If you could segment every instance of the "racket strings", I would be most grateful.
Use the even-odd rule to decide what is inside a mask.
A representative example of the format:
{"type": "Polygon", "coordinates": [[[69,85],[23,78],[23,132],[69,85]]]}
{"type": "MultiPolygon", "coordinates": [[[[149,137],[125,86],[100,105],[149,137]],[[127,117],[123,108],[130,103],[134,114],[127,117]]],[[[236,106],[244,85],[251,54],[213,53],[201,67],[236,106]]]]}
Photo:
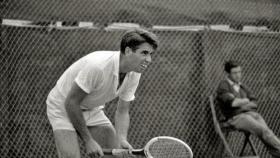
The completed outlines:
{"type": "Polygon", "coordinates": [[[191,158],[189,150],[182,144],[178,142],[171,140],[166,140],[162,139],[164,140],[159,140],[153,143],[149,148],[149,150],[153,158],[191,158]]]}

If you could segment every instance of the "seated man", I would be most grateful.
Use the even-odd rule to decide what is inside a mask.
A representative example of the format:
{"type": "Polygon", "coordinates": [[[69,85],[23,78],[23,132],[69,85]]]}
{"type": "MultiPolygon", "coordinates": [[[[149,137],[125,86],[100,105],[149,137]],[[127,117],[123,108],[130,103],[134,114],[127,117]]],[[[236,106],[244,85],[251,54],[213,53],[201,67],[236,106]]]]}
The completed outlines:
{"type": "Polygon", "coordinates": [[[220,82],[217,91],[217,100],[222,110],[230,125],[237,129],[249,132],[254,135],[258,136],[268,149],[272,156],[275,157],[280,158],[280,141],[277,137],[267,125],[265,121],[260,114],[256,111],[257,107],[256,98],[252,93],[245,85],[241,83],[242,71],[241,67],[239,63],[235,61],[227,61],[224,66],[224,69],[227,75],[226,79],[220,82]]]}

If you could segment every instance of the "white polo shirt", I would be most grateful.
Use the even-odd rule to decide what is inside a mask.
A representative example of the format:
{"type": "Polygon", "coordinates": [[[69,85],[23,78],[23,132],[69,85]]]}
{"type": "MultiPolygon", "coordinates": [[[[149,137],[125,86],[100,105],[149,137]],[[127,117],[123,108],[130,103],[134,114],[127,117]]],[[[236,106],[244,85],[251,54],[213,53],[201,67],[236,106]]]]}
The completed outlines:
{"type": "Polygon", "coordinates": [[[135,96],[135,92],[139,83],[140,78],[141,74],[134,72],[129,72],[126,76],[121,86],[117,89],[119,82],[119,71],[120,51],[98,51],[89,54],[80,59],[70,66],[63,74],[59,79],[54,87],[49,94],[47,99],[47,103],[49,110],[61,110],[65,111],[64,103],[68,93],[72,86],[73,82],[76,82],[80,88],[84,90],[88,95],[82,100],[81,105],[81,109],[92,109],[101,106],[117,97],[119,97],[126,101],[130,101],[134,100],[135,96]]]}

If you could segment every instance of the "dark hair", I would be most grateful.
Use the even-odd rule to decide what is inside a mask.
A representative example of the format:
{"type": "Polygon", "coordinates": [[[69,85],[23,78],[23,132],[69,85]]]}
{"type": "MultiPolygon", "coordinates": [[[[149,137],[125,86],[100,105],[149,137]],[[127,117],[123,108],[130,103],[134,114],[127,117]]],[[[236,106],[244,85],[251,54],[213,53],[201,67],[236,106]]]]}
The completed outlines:
{"type": "Polygon", "coordinates": [[[230,73],[232,68],[235,68],[241,66],[239,62],[234,60],[228,60],[230,61],[226,61],[224,65],[224,70],[228,73],[230,73]]]}
{"type": "Polygon", "coordinates": [[[144,43],[148,43],[149,44],[155,49],[157,49],[158,45],[158,40],[156,35],[152,33],[142,29],[135,29],[133,30],[127,31],[124,35],[121,40],[120,49],[123,54],[124,52],[126,47],[128,47],[132,49],[134,52],[138,47],[138,46],[144,43]]]}

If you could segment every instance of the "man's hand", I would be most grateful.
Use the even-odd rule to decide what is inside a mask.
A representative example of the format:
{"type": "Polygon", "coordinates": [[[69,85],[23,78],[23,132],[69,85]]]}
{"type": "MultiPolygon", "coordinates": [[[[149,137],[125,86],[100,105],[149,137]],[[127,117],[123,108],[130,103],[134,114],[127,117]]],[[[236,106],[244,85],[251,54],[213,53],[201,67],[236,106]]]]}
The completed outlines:
{"type": "Polygon", "coordinates": [[[95,158],[104,156],[102,149],[98,143],[94,140],[93,139],[89,139],[89,140],[85,142],[86,149],[86,153],[91,157],[89,158],[95,158]]]}
{"type": "Polygon", "coordinates": [[[240,107],[240,108],[244,110],[248,110],[257,109],[257,106],[254,102],[250,102],[246,104],[240,107]]]}
{"type": "Polygon", "coordinates": [[[130,145],[131,144],[127,142],[129,141],[122,139],[124,140],[120,140],[120,147],[124,149],[128,149],[131,150],[134,148],[130,145]]]}
{"type": "Polygon", "coordinates": [[[233,107],[242,107],[242,106],[247,104],[251,101],[247,98],[235,98],[232,104],[233,107]]]}
{"type": "Polygon", "coordinates": [[[128,153],[127,153],[122,157],[134,157],[135,158],[134,154],[133,156],[132,153],[133,148],[127,140],[123,139],[121,139],[119,143],[120,143],[120,148],[124,149],[128,149],[129,150],[128,153]]]}

